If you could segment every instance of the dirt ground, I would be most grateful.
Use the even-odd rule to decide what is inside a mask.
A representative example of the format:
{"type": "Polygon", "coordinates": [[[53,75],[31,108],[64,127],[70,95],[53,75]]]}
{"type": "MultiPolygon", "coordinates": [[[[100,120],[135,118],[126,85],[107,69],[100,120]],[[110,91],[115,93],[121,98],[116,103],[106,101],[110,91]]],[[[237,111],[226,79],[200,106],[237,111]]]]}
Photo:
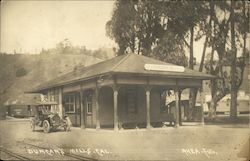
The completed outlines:
{"type": "MultiPolygon", "coordinates": [[[[213,125],[209,124],[204,126],[190,123],[184,123],[184,126],[177,128],[170,127],[164,128],[157,128],[150,130],[143,129],[135,130],[124,130],[119,132],[115,132],[111,130],[102,130],[97,131],[92,129],[88,129],[84,130],[79,128],[74,128],[69,132],[64,132],[62,128],[50,133],[43,133],[41,129],[38,129],[34,132],[31,131],[28,119],[13,119],[0,121],[1,131],[1,146],[11,151],[36,160],[72,160],[72,158],[53,151],[59,148],[63,151],[100,160],[148,160],[189,161],[193,160],[198,161],[205,160],[220,161],[225,160],[238,161],[249,160],[249,139],[249,124],[219,124],[213,125]],[[43,150],[38,148],[30,147],[22,142],[44,147],[44,148],[49,150],[45,152],[43,150]],[[48,151],[52,149],[53,153],[48,151]]],[[[1,160],[9,159],[3,154],[1,154],[1,160]]]]}

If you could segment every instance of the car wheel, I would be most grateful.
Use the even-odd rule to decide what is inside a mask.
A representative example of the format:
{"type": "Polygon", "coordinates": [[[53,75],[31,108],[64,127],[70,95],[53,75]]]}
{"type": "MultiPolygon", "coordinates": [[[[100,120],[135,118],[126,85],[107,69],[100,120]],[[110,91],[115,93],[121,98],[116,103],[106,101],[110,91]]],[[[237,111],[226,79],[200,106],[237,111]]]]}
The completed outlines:
{"type": "Polygon", "coordinates": [[[35,121],[33,120],[30,121],[31,130],[34,131],[35,131],[35,121]]]}
{"type": "Polygon", "coordinates": [[[43,123],[43,130],[45,133],[49,133],[50,131],[50,125],[48,121],[49,120],[44,120],[43,123]]]}

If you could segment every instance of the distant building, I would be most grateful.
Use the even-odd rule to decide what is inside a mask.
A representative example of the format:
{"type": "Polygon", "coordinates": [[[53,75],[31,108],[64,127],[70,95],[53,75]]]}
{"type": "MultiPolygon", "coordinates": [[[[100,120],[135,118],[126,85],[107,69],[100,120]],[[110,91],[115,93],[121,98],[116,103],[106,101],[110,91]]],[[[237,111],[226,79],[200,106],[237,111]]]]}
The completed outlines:
{"type": "MultiPolygon", "coordinates": [[[[241,86],[239,88],[237,100],[237,108],[238,114],[246,114],[250,112],[249,106],[250,98],[249,100],[250,74],[249,76],[250,70],[249,61],[247,61],[246,64],[243,75],[243,78],[241,86]]],[[[229,114],[230,112],[230,94],[228,94],[218,102],[216,112],[218,114],[229,114]]],[[[208,112],[210,107],[211,97],[210,81],[208,80],[204,81],[203,80],[203,84],[205,96],[204,112],[206,113],[208,112]]],[[[230,72],[231,67],[229,66],[227,66],[223,68],[229,72],[230,72]]],[[[198,69],[198,66],[195,66],[196,69],[198,69]]]]}
{"type": "MultiPolygon", "coordinates": [[[[238,92],[237,101],[237,109],[238,115],[243,114],[249,114],[250,109],[249,102],[249,92],[248,94],[241,90],[241,91],[238,92]]],[[[230,112],[230,108],[231,98],[230,94],[228,94],[219,101],[217,105],[216,114],[224,114],[228,115],[230,112]]],[[[211,95],[207,95],[206,98],[206,103],[207,103],[204,109],[204,112],[208,112],[209,111],[209,107],[211,102],[211,95]]]]}
{"type": "MultiPolygon", "coordinates": [[[[181,95],[180,108],[180,112],[179,110],[181,120],[186,121],[188,117],[189,110],[189,94],[186,93],[190,91],[189,90],[187,91],[181,95]]],[[[193,117],[193,121],[200,121],[202,116],[201,117],[202,112],[202,106],[203,108],[204,108],[205,102],[203,102],[203,106],[202,105],[201,107],[200,95],[198,93],[197,96],[195,106],[193,113],[194,119],[193,117]]],[[[173,95],[166,97],[166,105],[168,109],[172,113],[174,113],[175,103],[174,97],[173,95]]]]}
{"type": "Polygon", "coordinates": [[[7,107],[6,106],[2,106],[1,108],[0,106],[0,120],[2,120],[6,119],[7,109],[7,107]]]}
{"type": "Polygon", "coordinates": [[[11,98],[7,100],[4,104],[4,105],[6,109],[5,115],[13,117],[23,117],[21,118],[27,117],[34,116],[35,112],[35,107],[34,107],[36,103],[40,101],[40,94],[25,94],[21,95],[16,98],[11,98]]]}

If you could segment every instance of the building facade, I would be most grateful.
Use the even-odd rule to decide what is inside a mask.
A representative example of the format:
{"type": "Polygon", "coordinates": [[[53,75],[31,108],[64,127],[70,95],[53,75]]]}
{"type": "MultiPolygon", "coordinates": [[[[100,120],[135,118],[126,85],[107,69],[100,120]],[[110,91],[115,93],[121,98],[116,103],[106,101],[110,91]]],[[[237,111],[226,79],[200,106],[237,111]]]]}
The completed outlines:
{"type": "Polygon", "coordinates": [[[202,96],[202,81],[208,79],[213,79],[213,76],[181,67],[176,65],[170,64],[140,55],[132,54],[125,54],[127,55],[118,56],[109,60],[89,66],[80,68],[41,85],[30,92],[36,93],[40,93],[46,96],[48,100],[58,102],[55,108],[61,116],[65,114],[69,116],[74,126],[78,126],[84,128],[114,128],[114,130],[122,129],[131,126],[138,128],[144,127],[149,128],[159,123],[170,121],[174,121],[177,128],[181,120],[180,114],[179,99],[181,95],[181,91],[188,88],[199,88],[202,96]],[[174,90],[176,105],[174,114],[162,110],[162,93],[166,90],[174,90]]]}

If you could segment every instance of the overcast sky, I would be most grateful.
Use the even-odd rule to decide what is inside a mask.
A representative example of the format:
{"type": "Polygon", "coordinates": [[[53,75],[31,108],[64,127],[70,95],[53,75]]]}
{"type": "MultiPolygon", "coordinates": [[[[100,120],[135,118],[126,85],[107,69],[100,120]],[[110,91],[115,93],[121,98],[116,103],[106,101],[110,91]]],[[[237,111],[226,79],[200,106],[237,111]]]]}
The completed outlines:
{"type": "MultiPolygon", "coordinates": [[[[105,25],[106,23],[111,17],[114,4],[114,1],[44,1],[7,1],[7,0],[1,3],[1,51],[4,52],[11,53],[15,50],[22,53],[30,53],[35,54],[40,52],[42,48],[52,48],[59,42],[67,38],[71,41],[73,45],[86,46],[87,49],[97,49],[101,47],[114,47],[115,43],[106,36],[105,25]]],[[[195,44],[194,53],[196,58],[200,59],[200,57],[202,52],[203,42],[199,42],[195,44]]]]}
{"type": "Polygon", "coordinates": [[[105,29],[105,25],[112,15],[112,10],[114,1],[41,1],[5,1],[2,5],[1,22],[1,51],[9,52],[13,52],[13,50],[25,52],[35,53],[40,51],[42,47],[47,48],[54,47],[55,44],[67,38],[71,41],[73,45],[84,45],[89,49],[96,49],[105,46],[109,47],[114,45],[114,42],[109,39],[106,35],[105,29]]]}

